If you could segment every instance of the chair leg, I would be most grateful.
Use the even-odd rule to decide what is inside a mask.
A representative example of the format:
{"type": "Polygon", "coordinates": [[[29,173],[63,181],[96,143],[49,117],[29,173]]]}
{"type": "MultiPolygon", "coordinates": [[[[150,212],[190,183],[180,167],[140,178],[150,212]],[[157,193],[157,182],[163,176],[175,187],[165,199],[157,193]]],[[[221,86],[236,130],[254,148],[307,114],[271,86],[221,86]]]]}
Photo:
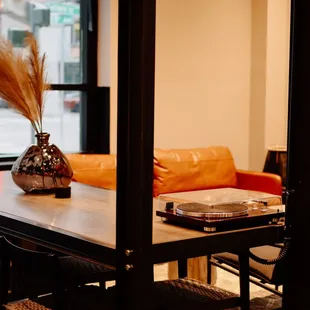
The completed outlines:
{"type": "Polygon", "coordinates": [[[100,281],[99,283],[99,287],[104,288],[106,288],[106,282],[104,281],[100,281]]]}
{"type": "Polygon", "coordinates": [[[9,291],[10,271],[10,262],[7,256],[3,252],[5,251],[2,251],[1,255],[0,276],[0,309],[4,309],[2,305],[3,305],[7,304],[9,297],[8,299],[9,291]]]}
{"type": "Polygon", "coordinates": [[[182,260],[178,260],[178,276],[179,278],[183,278],[187,277],[187,259],[180,259],[182,260]]]}
{"type": "Polygon", "coordinates": [[[242,253],[238,253],[239,259],[239,272],[240,294],[241,306],[241,310],[249,310],[250,308],[250,292],[249,263],[249,258],[246,254],[242,253]]]}
{"type": "Polygon", "coordinates": [[[211,284],[212,278],[212,270],[211,272],[212,267],[211,258],[213,256],[209,255],[207,257],[207,284],[211,284]]]}
{"type": "Polygon", "coordinates": [[[53,308],[51,309],[60,310],[64,310],[65,306],[64,304],[65,298],[64,294],[65,295],[64,291],[60,288],[61,289],[55,290],[52,293],[52,304],[53,308]]]}

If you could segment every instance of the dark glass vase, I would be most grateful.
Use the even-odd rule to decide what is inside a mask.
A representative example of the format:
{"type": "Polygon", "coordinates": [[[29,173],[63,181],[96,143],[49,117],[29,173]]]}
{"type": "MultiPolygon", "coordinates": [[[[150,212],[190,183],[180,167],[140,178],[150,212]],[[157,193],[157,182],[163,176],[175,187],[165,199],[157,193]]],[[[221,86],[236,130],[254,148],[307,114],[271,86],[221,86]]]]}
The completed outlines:
{"type": "Polygon", "coordinates": [[[22,189],[27,193],[31,192],[34,193],[49,193],[60,187],[68,187],[71,182],[73,173],[69,162],[65,156],[55,144],[49,144],[49,139],[50,135],[47,133],[41,133],[36,135],[37,141],[37,145],[30,145],[18,158],[15,162],[11,170],[12,177],[16,185],[22,189]]]}

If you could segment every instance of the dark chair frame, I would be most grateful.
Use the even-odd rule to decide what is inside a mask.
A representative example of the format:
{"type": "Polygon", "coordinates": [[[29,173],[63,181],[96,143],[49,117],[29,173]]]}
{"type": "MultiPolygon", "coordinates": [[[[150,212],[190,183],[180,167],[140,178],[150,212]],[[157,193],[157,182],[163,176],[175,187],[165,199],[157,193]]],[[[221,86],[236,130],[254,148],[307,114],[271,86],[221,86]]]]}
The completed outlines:
{"type": "MultiPolygon", "coordinates": [[[[249,281],[254,284],[258,286],[271,292],[272,293],[282,297],[282,292],[278,290],[280,286],[273,283],[269,281],[257,274],[252,272],[250,272],[250,277],[249,281]],[[273,285],[276,287],[275,288],[265,285],[268,284],[273,285]]],[[[239,272],[237,271],[239,267],[240,266],[236,264],[232,264],[232,263],[222,259],[211,257],[213,258],[209,258],[210,262],[209,260],[207,267],[208,269],[208,274],[211,270],[212,265],[220,268],[224,270],[237,276],[239,276],[239,272]]],[[[207,278],[207,283],[209,283],[212,281],[211,276],[207,278]]]]}
{"type": "Polygon", "coordinates": [[[61,271],[58,260],[56,255],[48,253],[34,251],[25,249],[15,245],[2,236],[0,236],[0,294],[1,298],[0,303],[1,306],[7,304],[8,302],[26,298],[37,298],[39,291],[31,286],[32,278],[33,277],[42,271],[44,271],[50,282],[50,292],[42,292],[42,294],[49,293],[53,295],[52,301],[53,309],[60,309],[61,302],[64,289],[62,286],[61,275],[61,271]]]}
{"type": "MultiPolygon", "coordinates": [[[[80,297],[85,297],[90,296],[92,301],[94,297],[99,303],[106,290],[104,282],[115,278],[115,271],[111,269],[101,269],[100,266],[83,261],[70,256],[66,257],[59,257],[57,254],[31,250],[20,247],[7,240],[5,236],[0,236],[0,306],[13,302],[20,301],[27,298],[43,306],[57,310],[64,309],[75,309],[71,306],[78,303],[76,299],[82,301],[80,297]],[[86,286],[80,282],[84,279],[93,279],[101,279],[100,287],[94,286],[86,286]],[[74,278],[75,271],[80,272],[80,277],[74,278]],[[69,273],[64,272],[65,267],[69,268],[69,273]],[[62,259],[67,259],[65,266],[63,264],[62,259]],[[73,280],[70,279],[73,275],[73,280]]],[[[94,310],[93,304],[89,304],[94,310]]]]}
{"type": "MultiPolygon", "coordinates": [[[[212,280],[211,275],[211,270],[212,266],[218,267],[224,270],[237,276],[240,276],[239,269],[239,262],[232,262],[217,256],[218,255],[208,255],[207,264],[207,283],[211,283],[212,280]]],[[[252,269],[249,269],[249,282],[254,284],[272,293],[281,297],[283,295],[279,288],[282,284],[275,283],[264,277],[260,274],[256,272],[252,269]],[[273,284],[274,288],[270,286],[268,286],[273,284]]],[[[273,246],[281,248],[284,246],[280,244],[274,244],[273,246]]]]}

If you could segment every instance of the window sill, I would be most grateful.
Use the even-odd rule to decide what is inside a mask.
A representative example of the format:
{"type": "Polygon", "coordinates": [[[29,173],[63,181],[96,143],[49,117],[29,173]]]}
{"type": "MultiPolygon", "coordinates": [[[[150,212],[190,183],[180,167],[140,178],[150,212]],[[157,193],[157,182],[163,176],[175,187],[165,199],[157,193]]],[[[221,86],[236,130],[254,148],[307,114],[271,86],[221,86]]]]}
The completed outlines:
{"type": "Polygon", "coordinates": [[[2,161],[4,162],[0,162],[0,171],[9,170],[11,170],[12,166],[14,163],[14,161],[2,161]]]}

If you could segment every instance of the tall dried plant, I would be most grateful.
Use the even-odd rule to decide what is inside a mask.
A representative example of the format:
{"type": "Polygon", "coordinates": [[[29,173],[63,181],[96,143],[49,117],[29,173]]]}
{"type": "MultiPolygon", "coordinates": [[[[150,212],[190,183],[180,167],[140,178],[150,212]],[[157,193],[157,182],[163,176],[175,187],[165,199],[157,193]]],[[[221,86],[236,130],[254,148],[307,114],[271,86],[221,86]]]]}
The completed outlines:
{"type": "Polygon", "coordinates": [[[22,53],[16,52],[11,42],[3,37],[0,37],[0,97],[4,99],[8,104],[8,106],[24,116],[30,121],[36,133],[38,134],[43,132],[42,123],[44,104],[44,100],[45,92],[50,89],[50,85],[47,82],[47,76],[45,70],[46,55],[44,54],[40,56],[38,44],[33,34],[28,31],[25,41],[25,47],[27,47],[29,52],[28,56],[24,57],[22,53]]]}

